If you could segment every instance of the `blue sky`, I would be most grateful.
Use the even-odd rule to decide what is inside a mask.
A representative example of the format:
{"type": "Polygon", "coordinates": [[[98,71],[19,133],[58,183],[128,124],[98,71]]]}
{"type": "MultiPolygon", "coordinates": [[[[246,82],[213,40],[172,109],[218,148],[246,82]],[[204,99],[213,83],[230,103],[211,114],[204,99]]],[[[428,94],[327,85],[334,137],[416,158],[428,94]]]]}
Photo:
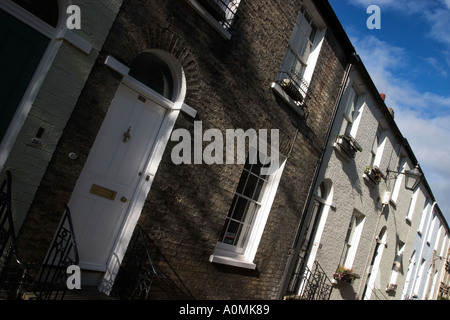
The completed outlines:
{"type": "Polygon", "coordinates": [[[329,0],[330,3],[372,78],[379,92],[386,94],[386,104],[394,109],[396,122],[405,137],[409,142],[418,160],[441,210],[450,225],[450,67],[450,0],[329,0]],[[366,12],[369,5],[377,5],[381,10],[381,29],[367,29],[366,21],[372,15],[366,12]]]}

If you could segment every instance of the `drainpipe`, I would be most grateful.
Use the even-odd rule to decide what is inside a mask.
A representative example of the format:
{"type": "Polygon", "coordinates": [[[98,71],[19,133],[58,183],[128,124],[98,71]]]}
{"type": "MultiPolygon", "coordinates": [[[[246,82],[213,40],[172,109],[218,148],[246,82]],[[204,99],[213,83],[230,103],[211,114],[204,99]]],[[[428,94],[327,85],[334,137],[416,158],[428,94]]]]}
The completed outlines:
{"type": "Polygon", "coordinates": [[[351,71],[355,62],[359,61],[359,56],[353,51],[350,56],[350,61],[347,65],[343,80],[339,89],[339,94],[335,104],[330,125],[328,128],[324,145],[321,149],[321,154],[316,166],[314,176],[310,185],[308,193],[308,197],[304,207],[301,221],[298,228],[297,234],[289,254],[284,274],[281,280],[281,285],[276,298],[281,300],[289,284],[288,282],[292,274],[293,268],[300,249],[298,244],[301,234],[301,227],[308,214],[306,211],[309,207],[313,196],[314,186],[316,185],[318,177],[323,161],[324,155],[330,139],[332,129],[336,121],[336,117],[338,108],[342,99],[343,93],[351,71]]]}

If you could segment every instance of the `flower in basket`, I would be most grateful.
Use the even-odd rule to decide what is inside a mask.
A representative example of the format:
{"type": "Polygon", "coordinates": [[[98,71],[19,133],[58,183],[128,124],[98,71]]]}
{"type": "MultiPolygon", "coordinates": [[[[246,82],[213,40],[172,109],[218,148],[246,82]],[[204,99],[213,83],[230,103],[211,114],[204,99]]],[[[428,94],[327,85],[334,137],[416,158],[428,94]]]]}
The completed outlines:
{"type": "Polygon", "coordinates": [[[374,182],[379,183],[383,177],[383,175],[380,169],[376,166],[367,166],[364,171],[365,174],[371,178],[374,182]]]}
{"type": "Polygon", "coordinates": [[[352,273],[354,272],[350,269],[346,269],[344,266],[340,265],[337,269],[335,273],[334,272],[333,277],[335,280],[344,282],[351,283],[355,280],[353,279],[358,279],[360,276],[358,274],[352,273]]]}

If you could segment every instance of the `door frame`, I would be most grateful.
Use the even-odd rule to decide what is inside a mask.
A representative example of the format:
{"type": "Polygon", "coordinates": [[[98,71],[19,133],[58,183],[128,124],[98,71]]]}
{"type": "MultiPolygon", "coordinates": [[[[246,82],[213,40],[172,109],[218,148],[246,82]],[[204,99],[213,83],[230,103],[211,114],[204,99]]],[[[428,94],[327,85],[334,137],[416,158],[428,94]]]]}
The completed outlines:
{"type": "Polygon", "coordinates": [[[99,291],[109,294],[119,271],[120,266],[143,208],[145,201],[153,183],[154,178],[180,111],[184,111],[189,115],[195,118],[196,111],[184,103],[186,88],[184,73],[181,66],[175,57],[164,51],[160,50],[148,50],[159,55],[168,65],[172,73],[174,81],[174,101],[167,99],[137,80],[128,75],[129,68],[121,63],[111,56],[107,57],[105,64],[109,67],[123,76],[121,84],[129,87],[166,109],[166,111],[156,138],[153,150],[148,156],[144,170],[150,177],[149,183],[144,179],[140,179],[135,192],[131,198],[126,217],[120,232],[118,234],[109,259],[107,263],[107,268],[98,286],[99,291]]]}

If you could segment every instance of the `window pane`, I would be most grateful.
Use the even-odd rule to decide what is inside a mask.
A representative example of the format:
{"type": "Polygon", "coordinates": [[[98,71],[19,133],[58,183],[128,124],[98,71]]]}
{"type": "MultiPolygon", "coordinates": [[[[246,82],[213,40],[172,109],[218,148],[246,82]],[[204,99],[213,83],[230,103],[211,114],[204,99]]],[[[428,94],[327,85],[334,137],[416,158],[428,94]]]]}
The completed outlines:
{"type": "Polygon", "coordinates": [[[243,221],[245,218],[245,214],[249,200],[246,199],[238,196],[236,194],[237,200],[237,201],[233,211],[233,212],[228,216],[234,220],[241,221],[243,221]]]}
{"type": "Polygon", "coordinates": [[[245,186],[247,182],[247,179],[249,174],[245,169],[242,173],[238,186],[236,190],[237,193],[243,194],[244,192],[245,186]]]}
{"type": "Polygon", "coordinates": [[[58,20],[58,5],[56,0],[12,0],[16,3],[40,19],[47,23],[51,26],[56,27],[58,20]]]}
{"type": "Polygon", "coordinates": [[[252,174],[250,174],[250,175],[248,178],[246,187],[244,191],[243,195],[252,199],[253,199],[254,192],[258,183],[258,177],[252,174]]]}
{"type": "Polygon", "coordinates": [[[174,85],[171,70],[163,60],[154,54],[147,52],[145,52],[138,55],[131,63],[130,68],[129,75],[154,90],[161,95],[168,99],[172,99],[173,97],[174,85]]]}

